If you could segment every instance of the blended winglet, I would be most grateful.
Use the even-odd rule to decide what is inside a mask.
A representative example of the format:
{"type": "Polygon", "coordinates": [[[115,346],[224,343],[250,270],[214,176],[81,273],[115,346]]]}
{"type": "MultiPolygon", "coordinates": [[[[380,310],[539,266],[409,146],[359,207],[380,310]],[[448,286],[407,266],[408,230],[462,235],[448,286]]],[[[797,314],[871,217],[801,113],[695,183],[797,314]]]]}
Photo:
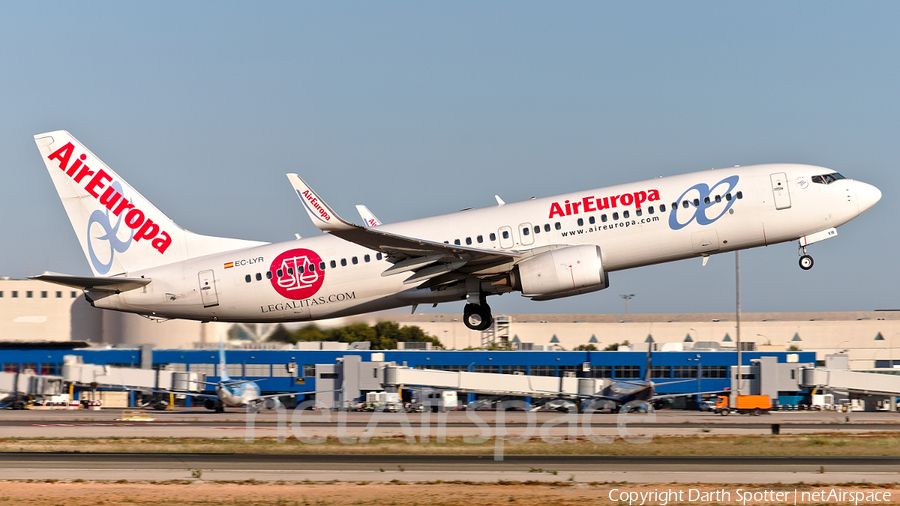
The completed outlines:
{"type": "Polygon", "coordinates": [[[382,225],[382,222],[364,205],[356,205],[357,210],[364,222],[365,228],[370,228],[382,225]]]}
{"type": "Polygon", "coordinates": [[[358,228],[358,226],[344,220],[335,213],[297,174],[289,173],[287,176],[293,187],[298,197],[301,201],[314,224],[320,229],[327,232],[358,228]]]}

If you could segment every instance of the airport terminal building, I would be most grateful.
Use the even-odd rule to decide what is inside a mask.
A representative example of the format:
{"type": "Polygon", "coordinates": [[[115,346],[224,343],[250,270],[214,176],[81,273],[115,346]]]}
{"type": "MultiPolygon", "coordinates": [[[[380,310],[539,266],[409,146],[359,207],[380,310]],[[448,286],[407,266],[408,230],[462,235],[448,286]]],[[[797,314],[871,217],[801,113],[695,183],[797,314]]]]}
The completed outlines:
{"type": "MultiPolygon", "coordinates": [[[[734,313],[648,314],[530,314],[497,315],[495,326],[483,332],[468,330],[457,314],[386,312],[318,323],[326,326],[361,321],[393,320],[403,325],[415,325],[440,340],[445,350],[482,349],[492,345],[524,351],[560,351],[592,346],[598,350],[625,343],[640,345],[651,337],[660,349],[679,350],[735,349],[737,337],[734,313]]],[[[213,346],[233,328],[232,324],[218,322],[204,323],[182,320],[155,321],[137,315],[94,309],[79,291],[34,280],[0,279],[0,341],[83,341],[114,346],[136,347],[149,344],[158,349],[193,349],[213,346]]],[[[828,354],[844,353],[848,356],[850,368],[855,370],[890,369],[900,365],[900,354],[892,351],[900,342],[900,310],[859,312],[783,313],[743,313],[741,319],[741,340],[745,350],[768,351],[810,351],[816,353],[816,360],[823,361],[828,354]]],[[[257,335],[265,335],[265,330],[256,328],[257,335]]]]}

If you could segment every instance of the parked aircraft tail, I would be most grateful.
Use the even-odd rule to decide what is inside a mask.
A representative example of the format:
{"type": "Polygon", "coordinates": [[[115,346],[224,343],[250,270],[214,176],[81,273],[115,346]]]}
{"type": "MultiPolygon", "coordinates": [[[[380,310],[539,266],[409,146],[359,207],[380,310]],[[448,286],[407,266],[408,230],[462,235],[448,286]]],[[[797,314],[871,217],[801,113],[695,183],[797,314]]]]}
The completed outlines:
{"type": "Polygon", "coordinates": [[[220,383],[230,382],[230,376],[228,375],[225,354],[224,344],[221,338],[219,340],[219,369],[218,374],[220,383]]]}
{"type": "Polygon", "coordinates": [[[205,236],[192,233],[178,226],[66,131],[61,130],[35,135],[35,141],[95,276],[111,276],[215,253],[264,244],[260,242],[205,236]]]}

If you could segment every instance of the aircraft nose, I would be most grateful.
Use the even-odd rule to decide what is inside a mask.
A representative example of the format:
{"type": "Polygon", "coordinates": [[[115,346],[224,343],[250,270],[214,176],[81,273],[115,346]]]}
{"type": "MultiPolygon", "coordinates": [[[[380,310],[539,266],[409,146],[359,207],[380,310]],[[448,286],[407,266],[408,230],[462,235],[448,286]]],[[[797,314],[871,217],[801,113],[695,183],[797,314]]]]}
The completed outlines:
{"type": "Polygon", "coordinates": [[[865,183],[859,183],[857,190],[857,200],[859,213],[866,211],[880,200],[882,196],[882,192],[875,186],[865,183]]]}

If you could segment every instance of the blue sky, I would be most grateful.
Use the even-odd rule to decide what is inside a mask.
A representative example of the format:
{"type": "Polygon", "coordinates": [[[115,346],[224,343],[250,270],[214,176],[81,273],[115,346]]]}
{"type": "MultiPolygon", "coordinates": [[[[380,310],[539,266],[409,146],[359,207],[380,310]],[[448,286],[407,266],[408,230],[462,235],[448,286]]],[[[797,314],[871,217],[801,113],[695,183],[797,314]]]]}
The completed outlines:
{"type": "MultiPolygon", "coordinates": [[[[494,204],[495,192],[508,202],[708,168],[771,162],[797,162],[826,166],[879,187],[885,196],[876,207],[839,230],[839,237],[811,247],[817,265],[809,272],[799,270],[795,244],[783,244],[742,253],[744,311],[818,311],[898,308],[898,233],[896,225],[900,128],[899,3],[779,2],[443,2],[281,2],[81,3],[0,1],[0,172],[8,181],[0,201],[0,274],[19,278],[47,270],[76,274],[91,273],[34,144],[34,133],[67,129],[180,225],[196,232],[273,242],[317,234],[283,176],[297,171],[344,217],[356,219],[354,204],[366,204],[386,223],[494,204]]],[[[495,312],[623,312],[622,293],[634,293],[632,312],[733,311],[734,254],[725,254],[701,267],[699,259],[611,274],[608,291],[539,304],[510,293],[490,300],[495,312]]],[[[438,307],[438,311],[461,311],[455,304],[438,307]]]]}

